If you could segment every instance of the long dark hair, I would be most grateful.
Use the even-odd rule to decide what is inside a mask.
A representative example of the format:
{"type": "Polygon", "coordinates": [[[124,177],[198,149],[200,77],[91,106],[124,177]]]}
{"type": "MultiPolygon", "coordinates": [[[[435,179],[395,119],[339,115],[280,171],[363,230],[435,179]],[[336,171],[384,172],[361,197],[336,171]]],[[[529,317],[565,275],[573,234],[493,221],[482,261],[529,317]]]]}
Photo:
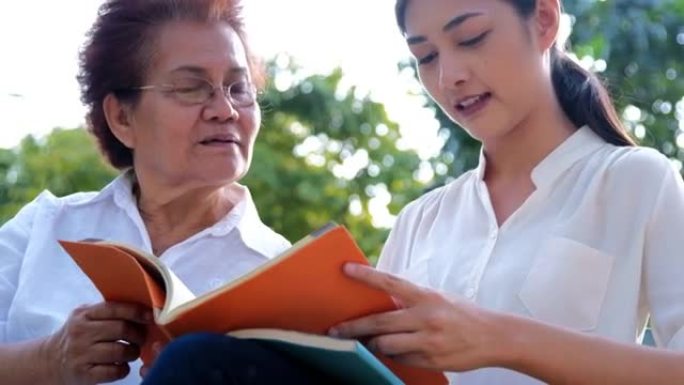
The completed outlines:
{"type": "MultiPolygon", "coordinates": [[[[632,146],[636,144],[626,132],[621,122],[608,92],[596,75],[584,69],[567,55],[563,49],[556,46],[551,50],[552,70],[552,81],[556,96],[564,112],[576,127],[587,125],[598,135],[609,143],[620,146],[632,146]]],[[[533,15],[536,7],[537,0],[504,0],[512,5],[521,17],[528,18],[533,15]]],[[[406,34],[405,17],[406,9],[409,0],[397,0],[395,6],[396,21],[402,33],[406,34]]]]}

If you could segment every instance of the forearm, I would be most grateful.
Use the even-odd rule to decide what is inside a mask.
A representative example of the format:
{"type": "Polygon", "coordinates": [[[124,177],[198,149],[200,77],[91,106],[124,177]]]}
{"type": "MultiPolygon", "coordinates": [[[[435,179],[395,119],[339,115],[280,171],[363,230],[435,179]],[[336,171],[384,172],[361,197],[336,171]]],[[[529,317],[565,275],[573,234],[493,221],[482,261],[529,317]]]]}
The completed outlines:
{"type": "Polygon", "coordinates": [[[503,366],[529,375],[552,384],[604,384],[635,385],[684,384],[684,353],[669,351],[619,343],[603,338],[572,331],[511,315],[502,315],[500,336],[504,336],[499,353],[499,360],[503,366]]]}
{"type": "Polygon", "coordinates": [[[51,358],[45,347],[45,340],[34,340],[32,341],[8,344],[0,344],[0,379],[0,384],[29,385],[57,384],[59,381],[53,374],[49,363],[51,358]]]}

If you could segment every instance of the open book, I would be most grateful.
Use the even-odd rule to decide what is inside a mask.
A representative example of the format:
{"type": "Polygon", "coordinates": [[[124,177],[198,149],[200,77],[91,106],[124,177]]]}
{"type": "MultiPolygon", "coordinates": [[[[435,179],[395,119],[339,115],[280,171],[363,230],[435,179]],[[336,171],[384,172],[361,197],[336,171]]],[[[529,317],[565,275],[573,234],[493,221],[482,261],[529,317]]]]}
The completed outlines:
{"type": "MultiPolygon", "coordinates": [[[[105,299],[110,301],[139,303],[153,308],[157,327],[150,330],[142,354],[143,361],[150,362],[152,343],[158,340],[168,341],[174,337],[193,332],[207,332],[226,333],[237,330],[261,328],[286,330],[323,336],[330,327],[344,321],[375,313],[393,310],[398,308],[389,295],[348,278],[342,272],[343,263],[350,262],[368,264],[367,260],[347,230],[341,226],[330,224],[312,233],[281,254],[240,278],[196,298],[179,278],[155,256],[120,243],[99,240],[59,241],[62,246],[92,281],[105,299]]],[[[407,384],[446,384],[446,378],[440,373],[404,366],[383,357],[379,357],[391,370],[407,384]]]]}

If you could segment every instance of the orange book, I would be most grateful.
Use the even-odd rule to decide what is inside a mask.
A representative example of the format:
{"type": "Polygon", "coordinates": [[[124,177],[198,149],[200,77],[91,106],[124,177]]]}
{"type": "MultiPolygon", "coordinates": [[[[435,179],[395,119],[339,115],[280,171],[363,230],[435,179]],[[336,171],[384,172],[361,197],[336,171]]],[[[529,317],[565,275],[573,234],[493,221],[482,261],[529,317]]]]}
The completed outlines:
{"type": "MultiPolygon", "coordinates": [[[[389,295],[348,278],[342,271],[343,264],[347,262],[369,263],[347,230],[341,226],[329,224],[304,238],[287,250],[249,273],[219,288],[196,297],[175,274],[155,256],[120,243],[98,240],[85,240],[77,242],[60,241],[61,245],[90,278],[106,300],[120,302],[131,302],[146,305],[153,309],[157,327],[150,330],[146,344],[142,349],[143,361],[149,362],[152,343],[160,339],[166,342],[177,336],[193,332],[206,332],[227,333],[243,329],[278,329],[324,335],[330,327],[344,321],[375,313],[396,309],[397,305],[389,295]]],[[[442,373],[401,365],[385,357],[378,357],[405,383],[411,385],[447,384],[446,379],[442,373]]]]}

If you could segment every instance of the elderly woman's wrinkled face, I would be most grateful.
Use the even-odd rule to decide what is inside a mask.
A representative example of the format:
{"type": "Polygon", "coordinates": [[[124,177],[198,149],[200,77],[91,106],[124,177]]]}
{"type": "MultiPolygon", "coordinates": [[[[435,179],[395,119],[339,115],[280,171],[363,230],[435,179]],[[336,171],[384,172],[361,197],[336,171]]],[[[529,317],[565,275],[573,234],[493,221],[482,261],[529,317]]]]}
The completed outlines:
{"type": "Polygon", "coordinates": [[[239,180],[248,170],[254,143],[260,124],[260,110],[254,99],[255,93],[244,46],[236,32],[226,23],[206,24],[187,22],[173,22],[161,27],[152,50],[151,62],[140,99],[129,115],[129,134],[125,143],[134,150],[134,168],[141,177],[156,179],[164,184],[202,187],[221,185],[239,180]]]}

